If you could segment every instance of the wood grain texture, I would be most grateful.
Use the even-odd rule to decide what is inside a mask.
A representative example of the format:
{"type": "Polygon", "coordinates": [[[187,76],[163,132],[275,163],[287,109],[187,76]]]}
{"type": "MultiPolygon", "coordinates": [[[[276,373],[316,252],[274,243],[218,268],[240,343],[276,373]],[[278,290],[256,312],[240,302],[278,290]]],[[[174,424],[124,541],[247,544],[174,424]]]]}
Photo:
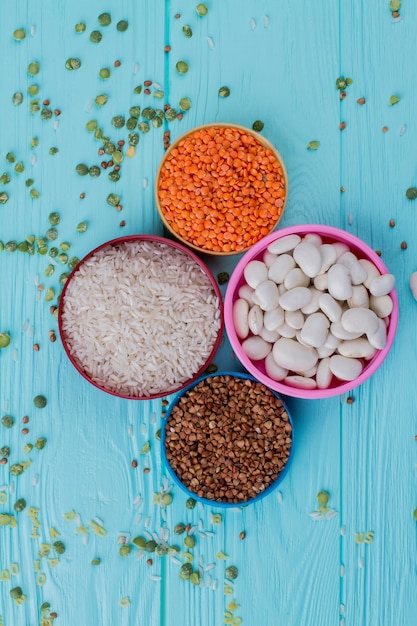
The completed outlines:
{"type": "MultiPolygon", "coordinates": [[[[0,252],[0,331],[11,332],[12,344],[0,353],[0,413],[14,415],[17,424],[9,431],[0,425],[0,444],[12,447],[10,463],[30,459],[33,463],[16,479],[0,464],[1,513],[11,513],[19,496],[38,509],[39,537],[32,538],[34,524],[27,512],[16,514],[17,528],[0,526],[0,571],[20,571],[0,583],[0,613],[4,626],[38,624],[41,603],[50,602],[62,626],[97,624],[132,626],[219,626],[232,599],[238,606],[232,612],[244,625],[285,623],[289,626],[413,626],[416,613],[416,476],[415,363],[416,359],[415,302],[407,285],[410,272],[417,270],[415,204],[404,196],[408,187],[417,185],[415,68],[417,7],[404,1],[400,20],[393,21],[388,3],[322,2],[320,6],[300,0],[285,4],[262,0],[211,0],[207,17],[198,17],[192,2],[122,0],[111,8],[101,1],[64,3],[3,0],[0,9],[0,172],[10,172],[9,202],[0,208],[0,242],[44,235],[51,210],[60,212],[59,239],[71,243],[70,255],[81,257],[101,243],[123,234],[163,232],[155,207],[153,185],[163,151],[163,132],[169,130],[173,139],[194,126],[216,120],[251,126],[256,119],[265,122],[263,134],[279,149],[289,177],[289,195],[281,226],[316,222],[344,228],[378,250],[396,278],[401,320],[392,350],[377,373],[352,393],[352,405],[343,396],[319,401],[287,399],[295,427],[295,455],[291,469],[278,491],[255,505],[225,512],[215,507],[185,508],[186,496],[175,487],[173,504],[165,509],[153,503],[154,494],[169,483],[161,461],[156,431],[163,425],[161,401],[127,402],[100,392],[81,378],[70,364],[59,341],[49,342],[49,331],[57,328],[44,297],[46,288],[59,289],[58,277],[66,268],[58,263],[52,278],[44,277],[48,256],[0,252]],[[131,105],[178,107],[180,98],[189,97],[193,106],[183,117],[141,136],[135,158],[124,160],[121,181],[112,184],[103,171],[99,179],[75,174],[77,162],[93,165],[105,158],[96,153],[101,144],[84,127],[93,118],[113,140],[128,136],[110,125],[113,115],[128,115],[131,105]],[[178,561],[152,554],[140,559],[135,548],[127,558],[119,557],[119,536],[163,534],[169,530],[169,543],[180,546],[178,561]],[[191,523],[197,540],[192,567],[202,568],[203,584],[196,588],[178,577],[184,538],[172,532],[177,522],[191,523]],[[63,112],[49,121],[29,113],[28,85],[39,84],[40,98],[63,112]],[[51,543],[51,527],[59,533],[67,548],[57,565],[38,555],[42,543],[51,543]],[[328,491],[332,519],[315,519],[318,491],[328,491]],[[162,100],[132,91],[147,79],[165,91],[162,100]],[[240,575],[225,595],[225,566],[236,565],[240,575]],[[334,86],[337,76],[353,77],[343,102],[334,86]],[[25,455],[23,445],[45,435],[46,449],[25,455]],[[25,592],[27,603],[16,607],[8,591],[19,584],[25,592]],[[17,175],[5,157],[10,150],[25,164],[25,172],[17,175]],[[120,193],[123,210],[119,213],[105,202],[109,192],[120,193]],[[80,57],[83,67],[71,73],[64,68],[69,56],[80,57]],[[32,201],[24,182],[30,176],[42,197],[32,201]],[[105,10],[112,13],[112,25],[100,28],[96,17],[105,10]],[[35,409],[32,399],[41,392],[49,399],[46,409],[35,409]],[[40,73],[31,79],[25,68],[34,59],[42,65],[40,73]],[[101,92],[110,96],[104,108],[95,107],[93,98],[101,92]],[[88,34],[96,28],[103,32],[101,44],[91,44],[88,34]],[[174,67],[179,59],[189,63],[189,73],[180,76],[174,67]],[[22,27],[28,32],[24,42],[13,41],[13,30],[22,27]],[[128,31],[119,34],[114,26],[121,18],[129,21],[128,31]],[[101,67],[110,67],[112,77],[106,82],[97,76],[101,67]],[[22,416],[29,415],[29,435],[21,435],[22,416]],[[88,221],[88,232],[79,235],[75,228],[82,219],[88,221]],[[21,106],[10,103],[16,90],[25,96],[21,106]],[[94,532],[93,520],[105,526],[105,538],[94,532]],[[231,97],[219,98],[218,89],[227,84],[231,97]],[[84,20],[87,32],[75,34],[74,25],[84,20]],[[182,26],[190,25],[194,36],[185,39],[182,26]],[[312,139],[321,143],[317,151],[306,149],[312,139]],[[151,441],[151,452],[140,454],[144,442],[151,441]],[[213,524],[213,513],[222,513],[222,524],[213,524]],[[39,147],[31,149],[30,138],[39,136],[39,147]],[[47,576],[44,586],[39,584],[38,569],[47,576]],[[389,97],[396,94],[401,101],[390,107],[389,97]],[[219,550],[228,555],[226,561],[215,559],[219,550]],[[101,557],[101,566],[91,566],[94,557],[101,557]],[[131,605],[119,606],[127,596],[131,605]]],[[[215,361],[220,368],[241,370],[225,338],[215,361]]],[[[232,271],[239,257],[206,260],[214,273],[232,271]]]]}

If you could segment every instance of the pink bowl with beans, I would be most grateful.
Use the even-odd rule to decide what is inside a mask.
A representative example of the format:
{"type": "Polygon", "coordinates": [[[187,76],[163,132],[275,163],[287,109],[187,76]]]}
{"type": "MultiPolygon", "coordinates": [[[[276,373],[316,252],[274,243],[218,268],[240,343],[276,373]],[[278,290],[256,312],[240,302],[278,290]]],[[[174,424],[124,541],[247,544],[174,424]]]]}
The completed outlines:
{"type": "MultiPolygon", "coordinates": [[[[363,383],[376,372],[387,356],[393,343],[398,323],[398,300],[395,287],[387,294],[391,300],[391,312],[382,318],[386,328],[386,337],[383,347],[366,358],[359,358],[361,371],[350,380],[337,378],[333,373],[325,388],[319,387],[312,388],[313,382],[308,382],[309,388],[304,387],[306,381],[298,379],[298,372],[290,371],[286,377],[277,380],[268,375],[265,364],[266,356],[258,359],[249,356],[241,346],[247,338],[242,338],[242,333],[237,331],[235,322],[234,309],[236,301],[242,298],[238,295],[241,287],[247,284],[245,277],[245,268],[253,261],[264,261],[267,249],[275,242],[296,235],[303,241],[309,240],[318,242],[317,235],[321,238],[322,244],[330,244],[339,250],[351,253],[359,260],[365,260],[373,264],[380,275],[388,275],[395,280],[382,260],[368,245],[354,235],[334,227],[316,224],[305,224],[281,229],[265,237],[251,248],[240,260],[230,278],[225,296],[224,309],[226,331],[232,347],[238,359],[245,368],[249,372],[261,382],[277,392],[294,397],[310,399],[326,398],[346,393],[363,383]]],[[[348,307],[348,301],[338,301],[344,312],[348,307]]],[[[248,337],[254,336],[250,329],[248,337]]],[[[275,347],[272,339],[271,350],[275,347]]],[[[318,364],[324,359],[318,358],[318,364]]],[[[311,377],[315,382],[315,373],[311,377]]],[[[310,287],[314,289],[312,282],[310,287]]],[[[249,303],[249,309],[253,306],[249,303]]]]}

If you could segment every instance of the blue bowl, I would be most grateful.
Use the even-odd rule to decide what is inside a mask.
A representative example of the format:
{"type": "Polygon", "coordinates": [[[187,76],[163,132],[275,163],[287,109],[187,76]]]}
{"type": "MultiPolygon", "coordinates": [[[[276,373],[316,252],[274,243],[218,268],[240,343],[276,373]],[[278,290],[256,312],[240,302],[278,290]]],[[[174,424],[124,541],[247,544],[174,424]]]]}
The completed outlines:
{"type": "Polygon", "coordinates": [[[203,380],[217,376],[230,376],[241,379],[248,379],[255,382],[259,382],[256,378],[249,374],[238,372],[221,371],[216,373],[203,376],[186,387],[178,393],[169,406],[161,432],[161,451],[163,463],[175,484],[179,486],[187,495],[204,504],[218,507],[231,508],[235,508],[248,505],[257,502],[271,493],[282,481],[287,473],[294,454],[294,431],[292,419],[287,407],[281,395],[273,390],[268,388],[281,402],[288,415],[288,421],[292,429],[292,442],[290,450],[290,454],[284,467],[274,482],[256,496],[245,501],[239,502],[232,502],[212,500],[199,496],[183,484],[174,471],[167,458],[165,447],[166,431],[172,411],[183,395],[200,383],[203,380]]]}

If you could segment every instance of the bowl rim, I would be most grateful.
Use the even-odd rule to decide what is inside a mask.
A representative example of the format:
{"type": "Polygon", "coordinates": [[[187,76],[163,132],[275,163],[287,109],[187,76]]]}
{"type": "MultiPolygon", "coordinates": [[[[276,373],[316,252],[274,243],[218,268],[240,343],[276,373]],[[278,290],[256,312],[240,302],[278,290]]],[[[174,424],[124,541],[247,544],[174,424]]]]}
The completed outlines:
{"type": "Polygon", "coordinates": [[[262,373],[244,353],[234,328],[232,312],[236,290],[246,265],[266,249],[270,243],[285,236],[295,234],[319,234],[325,237],[346,243],[349,247],[361,251],[377,268],[381,274],[390,273],[382,259],[363,241],[351,233],[336,227],[319,224],[302,224],[282,228],[268,235],[250,249],[240,260],[233,271],[230,277],[226,291],[224,305],[225,325],[226,333],[237,358],[246,369],[259,380],[272,389],[286,396],[307,399],[322,399],[344,394],[359,386],[374,374],[388,355],[394,340],[398,324],[399,310],[397,293],[395,287],[390,293],[393,303],[393,309],[390,315],[386,346],[375,355],[362,371],[360,375],[352,381],[347,381],[333,388],[308,390],[289,386],[274,380],[262,373]]]}
{"type": "Polygon", "coordinates": [[[81,376],[96,388],[116,397],[129,400],[151,400],[164,397],[173,393],[176,393],[198,378],[205,370],[215,355],[221,343],[224,330],[224,304],[221,292],[214,275],[201,258],[180,243],[158,235],[146,234],[134,234],[120,237],[104,242],[93,249],[89,252],[80,260],[72,271],[65,283],[59,300],[58,309],[58,326],[60,338],[66,354],[72,364],[81,376]],[[78,364],[75,360],[67,344],[62,326],[62,314],[64,306],[66,292],[73,276],[84,263],[98,252],[103,249],[111,246],[115,247],[124,243],[134,242],[149,241],[164,244],[172,247],[182,252],[198,264],[202,270],[209,279],[219,303],[220,317],[220,327],[214,344],[208,357],[193,377],[175,388],[146,396],[131,396],[115,392],[93,381],[90,377],[78,364]]]}
{"type": "Polygon", "coordinates": [[[283,216],[288,198],[288,177],[284,162],[280,153],[270,141],[258,132],[239,124],[223,122],[213,122],[200,125],[192,128],[180,135],[169,147],[166,151],[159,164],[156,173],[154,187],[154,196],[158,214],[164,226],[168,232],[184,245],[201,254],[205,254],[213,256],[232,256],[244,253],[251,249],[252,245],[238,251],[225,252],[217,251],[212,251],[199,247],[185,239],[174,230],[166,219],[159,200],[159,180],[161,171],[172,150],[176,148],[181,141],[191,134],[205,128],[219,127],[224,128],[235,128],[244,131],[251,135],[256,139],[265,147],[271,150],[281,166],[283,174],[285,186],[285,195],[281,215],[270,230],[272,231],[276,229],[283,216]]]}
{"type": "Polygon", "coordinates": [[[246,372],[226,371],[221,370],[211,374],[204,375],[180,391],[170,403],[165,417],[163,421],[163,426],[161,430],[161,460],[175,484],[181,488],[184,493],[188,496],[203,504],[215,507],[228,508],[239,508],[254,504],[274,491],[281,483],[287,474],[294,457],[295,441],[293,420],[286,401],[279,392],[266,385],[265,386],[281,401],[288,416],[288,420],[292,429],[292,441],[290,450],[290,454],[283,469],[279,474],[275,481],[262,492],[249,500],[238,503],[211,500],[199,496],[186,487],[178,477],[171,466],[167,458],[165,449],[166,429],[174,407],[185,393],[204,380],[218,376],[231,376],[259,383],[264,384],[255,377],[251,374],[246,372]]]}

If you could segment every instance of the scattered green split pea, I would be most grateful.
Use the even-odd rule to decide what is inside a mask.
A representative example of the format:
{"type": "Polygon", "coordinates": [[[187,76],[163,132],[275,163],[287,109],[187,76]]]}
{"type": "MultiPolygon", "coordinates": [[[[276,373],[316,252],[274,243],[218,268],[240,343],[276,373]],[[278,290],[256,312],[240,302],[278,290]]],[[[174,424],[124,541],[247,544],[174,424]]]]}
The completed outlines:
{"type": "Polygon", "coordinates": [[[189,68],[188,64],[184,61],[178,61],[176,64],[176,68],[178,72],[178,73],[183,74],[187,73],[189,68]]]}
{"type": "Polygon", "coordinates": [[[218,94],[219,96],[223,98],[226,98],[230,96],[230,90],[227,86],[223,86],[219,89],[218,94]]]}
{"type": "Polygon", "coordinates": [[[101,26],[107,26],[111,24],[111,15],[108,13],[103,13],[98,16],[98,21],[101,26]]]}
{"type": "Polygon", "coordinates": [[[33,402],[36,408],[43,408],[46,406],[47,402],[46,397],[42,395],[38,395],[34,397],[33,402]]]}
{"type": "Polygon", "coordinates": [[[40,66],[39,63],[35,62],[31,62],[28,66],[28,72],[30,75],[34,75],[38,74],[40,70],[40,66]]]}
{"type": "Polygon", "coordinates": [[[394,95],[392,95],[389,100],[389,105],[392,106],[400,102],[400,98],[398,96],[394,95]]]}
{"type": "Polygon", "coordinates": [[[314,141],[310,141],[307,146],[307,149],[313,151],[318,149],[320,145],[320,142],[315,140],[314,141]]]}
{"type": "Polygon", "coordinates": [[[90,33],[90,41],[93,43],[100,43],[100,42],[102,39],[102,34],[100,31],[96,30],[95,30],[90,33]]]}
{"type": "Polygon", "coordinates": [[[207,15],[208,11],[208,9],[206,5],[203,3],[201,3],[196,6],[196,11],[199,16],[203,16],[207,15]]]}
{"type": "Polygon", "coordinates": [[[122,32],[126,31],[128,28],[128,21],[126,20],[121,20],[117,23],[116,27],[117,31],[122,32]]]}
{"type": "Polygon", "coordinates": [[[417,188],[415,187],[411,187],[407,189],[406,193],[406,197],[410,200],[415,200],[417,197],[417,188]]]}
{"type": "Polygon", "coordinates": [[[65,64],[66,69],[70,70],[70,71],[79,69],[81,66],[81,60],[78,58],[69,57],[71,58],[68,58],[65,64]]]}
{"type": "Polygon", "coordinates": [[[252,125],[252,129],[256,131],[256,132],[260,132],[262,131],[264,127],[264,123],[262,121],[258,120],[256,120],[252,125]]]}
{"type": "Polygon", "coordinates": [[[14,39],[17,41],[21,41],[25,39],[26,35],[26,31],[22,28],[18,29],[16,29],[13,34],[14,39]]]}

